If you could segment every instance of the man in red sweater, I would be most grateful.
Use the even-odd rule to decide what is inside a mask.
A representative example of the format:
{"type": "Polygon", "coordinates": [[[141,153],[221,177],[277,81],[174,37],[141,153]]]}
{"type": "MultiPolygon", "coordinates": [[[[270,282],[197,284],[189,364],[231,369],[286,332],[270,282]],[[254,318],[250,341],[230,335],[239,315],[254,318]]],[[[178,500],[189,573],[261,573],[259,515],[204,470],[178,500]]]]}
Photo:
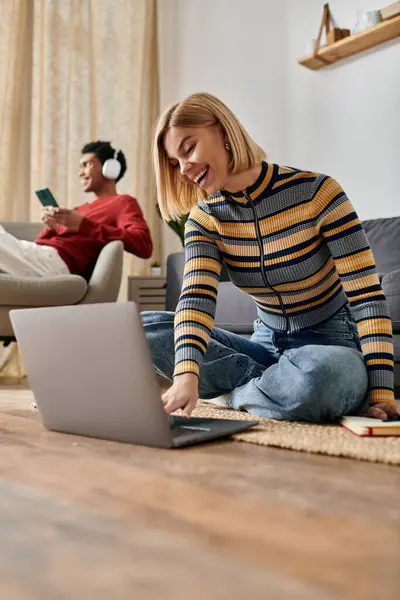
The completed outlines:
{"type": "Polygon", "coordinates": [[[80,164],[80,178],[83,192],[95,194],[93,200],[74,209],[46,207],[42,209],[42,218],[45,228],[33,243],[18,239],[0,228],[0,270],[15,276],[45,276],[71,273],[80,275],[88,279],[92,272],[99,254],[103,247],[112,240],[121,240],[126,251],[144,259],[150,258],[152,251],[152,242],[149,229],[136,199],[128,195],[117,195],[116,184],[123,176],[126,170],[126,161],[123,153],[112,148],[109,142],[96,141],[83,146],[80,164]]]}

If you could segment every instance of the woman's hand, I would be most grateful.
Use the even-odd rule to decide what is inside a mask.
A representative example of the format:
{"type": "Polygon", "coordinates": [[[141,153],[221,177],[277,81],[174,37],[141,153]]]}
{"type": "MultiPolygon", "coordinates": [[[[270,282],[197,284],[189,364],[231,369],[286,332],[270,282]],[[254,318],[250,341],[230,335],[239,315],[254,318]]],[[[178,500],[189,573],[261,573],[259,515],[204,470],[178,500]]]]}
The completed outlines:
{"type": "Polygon", "coordinates": [[[395,404],[389,403],[377,403],[370,406],[367,411],[366,416],[368,417],[375,418],[383,420],[387,420],[392,417],[400,417],[400,403],[395,404]]]}
{"type": "Polygon", "coordinates": [[[198,378],[195,374],[187,373],[175,377],[172,386],[163,394],[162,399],[166,413],[169,414],[179,409],[183,411],[184,416],[189,417],[196,405],[199,398],[198,385],[198,378]]]}

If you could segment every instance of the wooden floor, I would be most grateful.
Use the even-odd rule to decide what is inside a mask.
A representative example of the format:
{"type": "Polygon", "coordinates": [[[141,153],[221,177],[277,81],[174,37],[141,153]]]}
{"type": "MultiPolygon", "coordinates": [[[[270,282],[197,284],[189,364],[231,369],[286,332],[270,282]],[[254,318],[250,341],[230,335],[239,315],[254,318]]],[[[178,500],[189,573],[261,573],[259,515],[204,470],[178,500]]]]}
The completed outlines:
{"type": "Polygon", "coordinates": [[[308,454],[230,442],[215,443],[181,450],[164,451],[59,434],[44,430],[27,403],[27,391],[3,389],[0,393],[0,598],[6,600],[234,600],[238,599],[287,600],[399,599],[400,595],[400,468],[308,454]]]}

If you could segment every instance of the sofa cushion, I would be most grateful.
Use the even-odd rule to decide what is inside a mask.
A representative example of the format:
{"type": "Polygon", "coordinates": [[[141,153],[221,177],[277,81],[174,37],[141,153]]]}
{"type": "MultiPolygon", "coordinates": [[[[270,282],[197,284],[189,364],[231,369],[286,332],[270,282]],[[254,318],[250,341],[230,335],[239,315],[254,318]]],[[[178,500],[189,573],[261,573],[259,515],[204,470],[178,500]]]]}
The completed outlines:
{"type": "Polygon", "coordinates": [[[230,282],[219,282],[215,319],[215,326],[239,334],[253,334],[253,323],[257,316],[257,308],[253,299],[246,293],[241,291],[230,282]]]}
{"type": "MultiPolygon", "coordinates": [[[[398,371],[398,365],[400,365],[400,335],[398,334],[394,334],[393,338],[394,352],[394,359],[398,371]]],[[[400,385],[400,379],[396,381],[396,385],[400,385]]]]}
{"type": "Polygon", "coordinates": [[[87,282],[82,277],[75,275],[67,275],[47,277],[14,277],[4,274],[0,274],[0,306],[15,307],[27,307],[69,305],[80,302],[87,290],[87,282]]]}
{"type": "Polygon", "coordinates": [[[396,270],[389,273],[383,276],[382,281],[382,288],[386,296],[389,308],[389,311],[392,321],[400,321],[400,270],[396,270]]]}
{"type": "MultiPolygon", "coordinates": [[[[184,252],[179,252],[170,254],[167,259],[167,278],[166,301],[166,311],[175,311],[176,307],[178,303],[181,291],[185,261],[185,256],[184,252]]],[[[229,276],[225,265],[223,265],[220,276],[220,285],[226,282],[230,282],[229,276]]]]}
{"type": "Polygon", "coordinates": [[[399,269],[400,263],[400,217],[376,219],[363,221],[363,225],[373,252],[378,272],[385,274],[399,269]]]}

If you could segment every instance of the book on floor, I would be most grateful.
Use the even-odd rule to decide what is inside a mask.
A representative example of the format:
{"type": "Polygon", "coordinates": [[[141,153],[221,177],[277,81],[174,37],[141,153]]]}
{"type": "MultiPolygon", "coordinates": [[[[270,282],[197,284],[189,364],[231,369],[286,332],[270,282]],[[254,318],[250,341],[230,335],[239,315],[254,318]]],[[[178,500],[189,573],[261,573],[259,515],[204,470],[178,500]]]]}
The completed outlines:
{"type": "Polygon", "coordinates": [[[341,419],[340,424],[344,427],[357,435],[362,436],[400,436],[400,420],[384,421],[377,419],[358,416],[348,416],[341,419]]]}

